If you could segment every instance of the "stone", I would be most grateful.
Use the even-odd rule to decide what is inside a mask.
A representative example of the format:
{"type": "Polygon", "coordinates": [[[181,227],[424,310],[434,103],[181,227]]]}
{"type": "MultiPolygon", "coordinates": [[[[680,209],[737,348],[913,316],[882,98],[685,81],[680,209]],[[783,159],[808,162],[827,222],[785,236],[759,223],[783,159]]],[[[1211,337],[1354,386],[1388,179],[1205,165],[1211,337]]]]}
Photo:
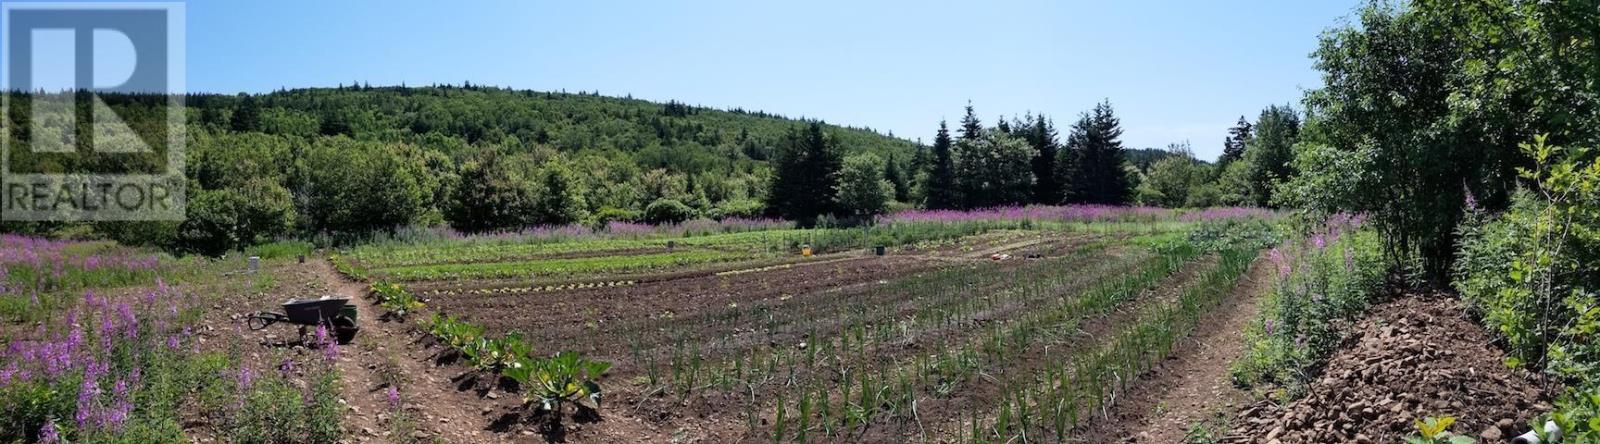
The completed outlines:
{"type": "Polygon", "coordinates": [[[1482,438],[1480,442],[1490,443],[1491,442],[1498,442],[1503,436],[1503,435],[1500,429],[1496,427],[1489,427],[1482,431],[1479,436],[1482,438]]]}

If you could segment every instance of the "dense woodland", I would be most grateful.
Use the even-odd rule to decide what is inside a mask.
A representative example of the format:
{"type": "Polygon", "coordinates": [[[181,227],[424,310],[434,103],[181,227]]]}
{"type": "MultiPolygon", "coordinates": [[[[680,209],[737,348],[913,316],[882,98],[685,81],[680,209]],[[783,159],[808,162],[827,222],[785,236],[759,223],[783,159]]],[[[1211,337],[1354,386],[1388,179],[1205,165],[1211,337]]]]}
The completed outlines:
{"type": "MultiPolygon", "coordinates": [[[[536,225],[633,220],[665,222],[695,217],[753,217],[765,214],[771,159],[789,133],[805,121],[738,109],[716,110],[674,102],[664,104],[585,93],[549,93],[470,86],[398,87],[376,88],[363,85],[324,89],[299,89],[259,95],[192,95],[187,97],[189,220],[181,224],[98,224],[94,229],[122,240],[213,253],[280,237],[357,236],[407,225],[449,225],[467,231],[516,229],[536,225]]],[[[155,168],[164,151],[148,156],[60,156],[13,149],[13,164],[26,171],[146,171],[155,168]]],[[[870,153],[903,165],[911,159],[915,143],[866,130],[818,123],[831,142],[853,153],[870,153]]],[[[104,99],[137,129],[162,124],[163,101],[156,97],[111,96],[104,99]]],[[[15,141],[30,141],[29,95],[15,94],[7,125],[15,141]]],[[[61,227],[51,224],[8,224],[12,231],[50,231],[61,227]]]]}
{"type": "MultiPolygon", "coordinates": [[[[1048,116],[1028,114],[983,124],[970,104],[956,129],[940,122],[929,146],[873,131],[738,109],[718,110],[673,101],[664,104],[595,94],[522,91],[479,86],[381,87],[354,84],[337,88],[284,90],[262,95],[187,95],[188,220],[181,223],[99,223],[89,231],[122,241],[213,254],[279,238],[352,239],[409,226],[447,225],[466,232],[514,230],[543,225],[602,224],[612,221],[671,223],[697,218],[780,217],[806,224],[859,224],[896,206],[963,209],[1015,205],[1077,203],[1193,206],[1270,203],[1264,194],[1271,179],[1282,179],[1287,155],[1253,155],[1257,152],[1285,153],[1298,123],[1291,109],[1273,107],[1229,141],[1238,144],[1238,159],[1215,166],[1195,159],[1187,149],[1132,150],[1122,147],[1120,123],[1108,101],[1080,115],[1062,135],[1048,116]],[[1251,126],[1275,127],[1287,115],[1288,139],[1252,138],[1251,126]],[[1257,140],[1277,143],[1256,149],[1257,140]]],[[[165,152],[160,137],[149,137],[157,150],[146,155],[107,154],[63,155],[13,149],[13,164],[25,171],[160,171],[165,152]]],[[[51,94],[14,94],[7,135],[20,143],[64,138],[57,128],[70,109],[51,94]],[[32,107],[61,111],[34,133],[32,107]]],[[[153,96],[104,96],[104,100],[142,134],[162,134],[165,101],[153,96]]],[[[10,224],[11,231],[51,232],[60,224],[10,224]]]]}

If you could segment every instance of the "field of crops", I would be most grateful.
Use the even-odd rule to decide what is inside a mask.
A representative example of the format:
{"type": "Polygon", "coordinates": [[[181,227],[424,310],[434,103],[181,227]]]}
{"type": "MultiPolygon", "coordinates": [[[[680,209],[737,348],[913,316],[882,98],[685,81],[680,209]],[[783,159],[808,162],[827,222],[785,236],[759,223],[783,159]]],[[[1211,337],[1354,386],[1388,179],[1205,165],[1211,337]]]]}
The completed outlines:
{"type": "Polygon", "coordinates": [[[1212,309],[1231,295],[1262,249],[1278,241],[1267,214],[1234,214],[1196,218],[1140,214],[1139,219],[1070,221],[999,217],[950,221],[902,221],[869,229],[767,230],[687,236],[592,237],[548,242],[459,242],[412,247],[377,243],[335,258],[343,271],[374,282],[378,297],[416,313],[409,318],[434,337],[441,361],[469,366],[482,376],[512,373],[521,365],[503,354],[545,356],[568,351],[610,365],[598,382],[606,392],[601,417],[629,417],[665,427],[696,426],[716,441],[956,441],[965,442],[1052,441],[1070,438],[1111,402],[1125,385],[1166,356],[1212,309]]]}

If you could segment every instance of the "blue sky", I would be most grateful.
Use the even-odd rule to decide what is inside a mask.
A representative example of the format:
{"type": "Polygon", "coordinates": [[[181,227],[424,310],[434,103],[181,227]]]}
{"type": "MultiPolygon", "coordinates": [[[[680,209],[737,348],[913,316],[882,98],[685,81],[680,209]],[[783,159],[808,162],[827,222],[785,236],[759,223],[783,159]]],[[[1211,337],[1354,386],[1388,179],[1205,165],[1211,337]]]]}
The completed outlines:
{"type": "Polygon", "coordinates": [[[897,136],[930,140],[940,118],[956,121],[970,99],[985,122],[1030,111],[1049,114],[1061,128],[1102,99],[1110,99],[1123,121],[1127,146],[1151,148],[1189,139],[1199,157],[1212,160],[1220,151],[1225,131],[1242,114],[1253,118],[1266,104],[1298,102],[1303,90],[1321,83],[1308,58],[1321,31],[1348,18],[1357,1],[996,1],[974,2],[916,1],[636,1],[547,2],[543,1],[291,1],[251,2],[198,0],[188,2],[188,90],[210,92],[262,92],[284,87],[329,86],[361,80],[375,85],[471,82],[543,90],[592,91],[664,101],[670,99],[717,107],[744,107],[894,132],[897,136]]]}

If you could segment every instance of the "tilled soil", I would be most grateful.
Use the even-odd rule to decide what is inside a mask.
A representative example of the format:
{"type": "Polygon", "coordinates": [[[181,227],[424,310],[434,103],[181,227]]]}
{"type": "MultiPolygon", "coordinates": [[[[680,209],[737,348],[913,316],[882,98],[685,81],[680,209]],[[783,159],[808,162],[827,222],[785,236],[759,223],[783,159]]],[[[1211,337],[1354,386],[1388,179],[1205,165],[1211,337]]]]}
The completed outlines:
{"type": "Polygon", "coordinates": [[[1348,338],[1329,360],[1321,376],[1310,384],[1307,396],[1283,406],[1264,400],[1241,411],[1224,443],[1393,443],[1413,433],[1415,418],[1453,416],[1457,421],[1450,431],[1477,439],[1486,444],[1504,442],[1527,430],[1530,419],[1550,410],[1549,393],[1530,372],[1510,369],[1502,363],[1506,355],[1492,344],[1486,332],[1468,316],[1460,302],[1444,293],[1410,294],[1374,307],[1370,314],[1351,328],[1348,338]]]}

